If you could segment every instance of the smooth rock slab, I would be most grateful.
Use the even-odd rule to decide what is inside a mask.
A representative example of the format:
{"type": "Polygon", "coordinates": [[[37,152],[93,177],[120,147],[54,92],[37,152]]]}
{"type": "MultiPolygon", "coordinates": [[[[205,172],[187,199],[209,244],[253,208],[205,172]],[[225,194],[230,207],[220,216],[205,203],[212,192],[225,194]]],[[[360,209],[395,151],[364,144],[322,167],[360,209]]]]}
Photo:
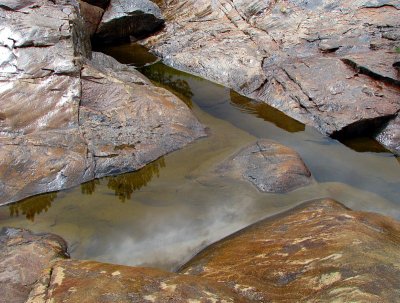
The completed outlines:
{"type": "Polygon", "coordinates": [[[50,234],[34,234],[27,230],[11,228],[3,228],[0,233],[0,303],[21,303],[26,301],[34,283],[38,281],[41,276],[44,269],[50,266],[51,262],[59,258],[65,258],[67,246],[65,241],[58,236],[50,234]]]}
{"type": "Polygon", "coordinates": [[[26,303],[65,302],[79,302],[83,303],[100,302],[138,303],[153,302],[194,302],[205,303],[210,302],[221,303],[248,302],[247,300],[236,295],[226,287],[211,280],[190,276],[174,274],[151,268],[130,267],[89,261],[66,260],[54,263],[51,274],[46,275],[35,286],[26,303]]]}
{"type": "Polygon", "coordinates": [[[327,199],[306,203],[285,213],[263,220],[208,247],[185,265],[180,272],[208,278],[223,283],[237,293],[256,302],[396,302],[400,296],[400,223],[391,218],[376,214],[352,211],[332,200],[327,199]]]}
{"type": "Polygon", "coordinates": [[[308,185],[312,183],[313,179],[310,172],[299,155],[292,149],[276,142],[264,139],[261,139],[256,142],[244,148],[218,167],[215,172],[219,175],[230,176],[236,178],[241,178],[250,182],[263,192],[282,193],[288,192],[300,187],[308,185]]]}

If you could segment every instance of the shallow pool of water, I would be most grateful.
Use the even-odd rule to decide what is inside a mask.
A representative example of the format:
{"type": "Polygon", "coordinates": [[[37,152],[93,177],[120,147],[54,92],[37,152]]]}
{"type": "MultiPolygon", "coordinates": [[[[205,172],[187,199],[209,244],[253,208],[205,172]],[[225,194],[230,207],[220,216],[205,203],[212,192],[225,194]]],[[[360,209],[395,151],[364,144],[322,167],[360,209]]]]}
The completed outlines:
{"type": "MultiPolygon", "coordinates": [[[[60,235],[68,241],[72,257],[131,265],[146,265],[173,270],[205,246],[233,232],[261,219],[283,211],[305,201],[325,197],[331,197],[354,209],[374,211],[400,219],[400,164],[394,156],[374,145],[373,149],[365,148],[365,139],[361,149],[351,140],[346,145],[322,135],[312,128],[307,127],[265,104],[256,103],[224,87],[157,63],[141,69],[150,79],[174,92],[188,104],[201,122],[208,127],[209,136],[190,145],[182,150],[166,155],[137,172],[92,181],[72,189],[33,197],[20,202],[0,208],[0,225],[29,228],[37,232],[52,232],[60,235]],[[226,158],[258,138],[268,138],[292,147],[299,152],[315,177],[317,183],[286,194],[267,194],[258,192],[256,188],[247,182],[220,177],[213,172],[213,168],[226,158]]],[[[114,56],[125,62],[143,66],[148,58],[133,62],[129,59],[136,50],[130,46],[123,46],[114,50],[114,56]]]]}

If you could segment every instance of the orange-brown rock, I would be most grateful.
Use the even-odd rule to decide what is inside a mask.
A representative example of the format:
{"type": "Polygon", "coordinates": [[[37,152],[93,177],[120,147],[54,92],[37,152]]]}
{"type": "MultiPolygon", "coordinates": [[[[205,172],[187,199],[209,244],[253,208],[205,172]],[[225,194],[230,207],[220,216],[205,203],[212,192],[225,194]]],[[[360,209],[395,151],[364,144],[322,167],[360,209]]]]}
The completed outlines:
{"type": "Polygon", "coordinates": [[[332,200],[327,199],[306,203],[285,213],[263,220],[212,245],[200,253],[182,268],[181,272],[208,278],[223,283],[237,293],[256,302],[396,302],[400,296],[400,223],[390,218],[376,214],[352,211],[332,200]]]}
{"type": "Polygon", "coordinates": [[[51,262],[59,258],[65,258],[67,246],[64,240],[58,236],[50,234],[34,234],[27,230],[11,228],[3,228],[0,232],[0,303],[21,303],[26,301],[34,283],[38,281],[42,274],[43,270],[50,266],[51,262]]]}
{"type": "Polygon", "coordinates": [[[55,302],[64,303],[73,302],[88,303],[103,302],[136,303],[155,302],[159,303],[166,302],[191,302],[206,303],[210,302],[221,303],[232,303],[249,302],[245,299],[240,297],[223,285],[207,279],[196,277],[165,272],[157,269],[132,267],[108,264],[91,261],[61,260],[55,263],[50,273],[50,269],[35,286],[26,303],[36,303],[55,302]]]}

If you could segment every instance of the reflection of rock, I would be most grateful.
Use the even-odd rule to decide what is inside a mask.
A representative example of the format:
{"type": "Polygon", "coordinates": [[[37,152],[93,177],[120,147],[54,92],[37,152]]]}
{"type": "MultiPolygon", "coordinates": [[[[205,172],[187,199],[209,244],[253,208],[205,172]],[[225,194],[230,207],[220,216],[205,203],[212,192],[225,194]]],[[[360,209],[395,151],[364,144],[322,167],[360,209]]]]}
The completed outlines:
{"type": "Polygon", "coordinates": [[[64,258],[66,253],[67,247],[65,241],[61,238],[53,234],[36,235],[27,230],[10,228],[3,228],[0,232],[0,291],[1,297],[0,301],[3,303],[21,303],[25,302],[32,287],[39,279],[43,270],[50,266],[50,263],[57,258],[64,258]]]}
{"type": "Polygon", "coordinates": [[[55,191],[82,183],[97,177],[135,170],[165,154],[183,146],[204,134],[202,127],[183,103],[168,91],[152,86],[149,80],[132,68],[120,64],[108,56],[93,53],[93,61],[87,59],[91,56],[89,39],[84,29],[83,21],[79,15],[79,6],[73,1],[59,3],[45,0],[40,0],[33,7],[31,1],[20,1],[18,5],[0,6],[0,124],[0,204],[16,201],[43,192],[55,191]]]}
{"type": "Polygon", "coordinates": [[[56,302],[116,302],[123,303],[160,302],[247,302],[247,300],[241,299],[226,287],[215,282],[196,277],[176,274],[150,268],[139,268],[88,261],[65,260],[56,262],[52,269],[52,274],[44,276],[36,285],[29,298],[27,303],[43,303],[49,300],[56,302]]]}
{"type": "Polygon", "coordinates": [[[269,192],[282,193],[290,191],[302,186],[310,185],[313,181],[310,172],[298,154],[293,150],[281,144],[268,140],[262,139],[244,148],[224,163],[219,166],[215,172],[219,175],[230,176],[236,178],[243,178],[250,182],[263,192],[269,192]]]}
{"type": "Polygon", "coordinates": [[[238,94],[235,91],[231,90],[230,99],[233,105],[244,111],[249,112],[266,121],[270,122],[283,129],[290,132],[297,132],[305,130],[305,125],[290,117],[284,114],[278,110],[265,103],[255,102],[253,100],[238,94]]]}
{"type": "Polygon", "coordinates": [[[147,35],[153,32],[164,24],[164,22],[159,7],[149,0],[111,0],[103,15],[94,38],[99,43],[109,43],[118,40],[129,38],[129,36],[142,37],[147,35]]]}
{"type": "Polygon", "coordinates": [[[51,205],[51,204],[55,199],[57,197],[57,193],[47,193],[49,194],[35,196],[19,202],[9,205],[10,216],[15,216],[24,215],[28,220],[34,221],[35,215],[39,214],[43,211],[47,212],[51,205]]]}
{"type": "Polygon", "coordinates": [[[258,302],[329,302],[333,301],[348,302],[396,302],[400,295],[400,269],[399,256],[400,241],[398,236],[400,232],[400,224],[393,219],[375,214],[352,211],[331,200],[322,200],[302,205],[288,212],[262,221],[210,246],[185,265],[180,272],[209,278],[223,283],[237,293],[251,300],[258,302]]]}
{"type": "Polygon", "coordinates": [[[120,175],[112,177],[108,177],[107,186],[111,189],[115,191],[115,195],[123,202],[127,199],[131,199],[131,196],[134,191],[138,190],[147,185],[147,183],[151,181],[154,176],[159,177],[159,173],[160,169],[165,167],[165,162],[163,156],[157,160],[147,165],[141,169],[135,172],[127,174],[120,175]]]}
{"type": "MultiPolygon", "coordinates": [[[[167,67],[161,64],[154,64],[143,68],[140,70],[149,78],[153,81],[160,85],[162,85],[169,88],[188,99],[194,97],[189,84],[184,80],[179,78],[179,75],[174,76],[174,70],[169,69],[168,72],[164,72],[167,67]]],[[[191,104],[186,104],[190,107],[191,107],[191,104]]]]}
{"type": "Polygon", "coordinates": [[[244,95],[267,103],[303,123],[314,126],[323,133],[330,135],[340,133],[370,135],[400,110],[399,75],[393,64],[398,61],[393,51],[400,41],[400,7],[393,1],[306,1],[241,1],[223,0],[219,1],[189,0],[190,1],[158,2],[167,21],[165,29],[156,35],[147,39],[145,43],[168,64],[174,67],[197,74],[209,79],[226,85],[244,95]]]}

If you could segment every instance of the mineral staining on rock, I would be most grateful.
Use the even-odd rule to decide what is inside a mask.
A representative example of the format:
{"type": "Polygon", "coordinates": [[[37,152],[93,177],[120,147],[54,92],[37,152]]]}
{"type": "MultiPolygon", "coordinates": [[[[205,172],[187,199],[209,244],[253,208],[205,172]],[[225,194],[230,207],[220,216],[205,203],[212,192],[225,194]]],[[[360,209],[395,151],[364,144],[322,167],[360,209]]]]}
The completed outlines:
{"type": "Polygon", "coordinates": [[[372,302],[377,301],[394,302],[400,297],[400,264],[398,259],[400,243],[400,224],[393,219],[375,214],[351,211],[333,200],[321,200],[304,204],[290,211],[259,222],[208,247],[182,268],[181,273],[197,275],[222,282],[238,294],[256,302],[329,302],[335,300],[339,302],[372,302]]]}
{"type": "Polygon", "coordinates": [[[244,95],[269,104],[304,123],[315,127],[324,134],[337,135],[344,131],[347,135],[362,134],[371,136],[390,119],[396,116],[400,109],[400,80],[396,65],[399,59],[395,50],[400,42],[400,8],[396,1],[287,1],[283,3],[274,1],[189,0],[183,4],[179,1],[164,1],[159,3],[167,21],[165,29],[156,35],[147,39],[146,44],[168,64],[174,67],[195,73],[229,87],[244,95]]]}
{"type": "Polygon", "coordinates": [[[215,174],[237,178],[241,178],[250,182],[263,192],[278,193],[288,192],[302,186],[308,185],[312,183],[313,179],[310,172],[298,154],[293,150],[283,145],[273,141],[264,139],[261,139],[256,142],[244,148],[217,167],[215,174]]]}
{"type": "Polygon", "coordinates": [[[37,2],[21,1],[0,7],[0,147],[0,204],[16,201],[28,196],[70,187],[100,176],[135,170],[165,154],[181,147],[204,135],[203,128],[185,105],[177,98],[166,90],[155,87],[142,75],[132,68],[120,64],[108,56],[90,53],[89,37],[84,25],[77,2],[55,2],[42,0],[37,2]]]}

